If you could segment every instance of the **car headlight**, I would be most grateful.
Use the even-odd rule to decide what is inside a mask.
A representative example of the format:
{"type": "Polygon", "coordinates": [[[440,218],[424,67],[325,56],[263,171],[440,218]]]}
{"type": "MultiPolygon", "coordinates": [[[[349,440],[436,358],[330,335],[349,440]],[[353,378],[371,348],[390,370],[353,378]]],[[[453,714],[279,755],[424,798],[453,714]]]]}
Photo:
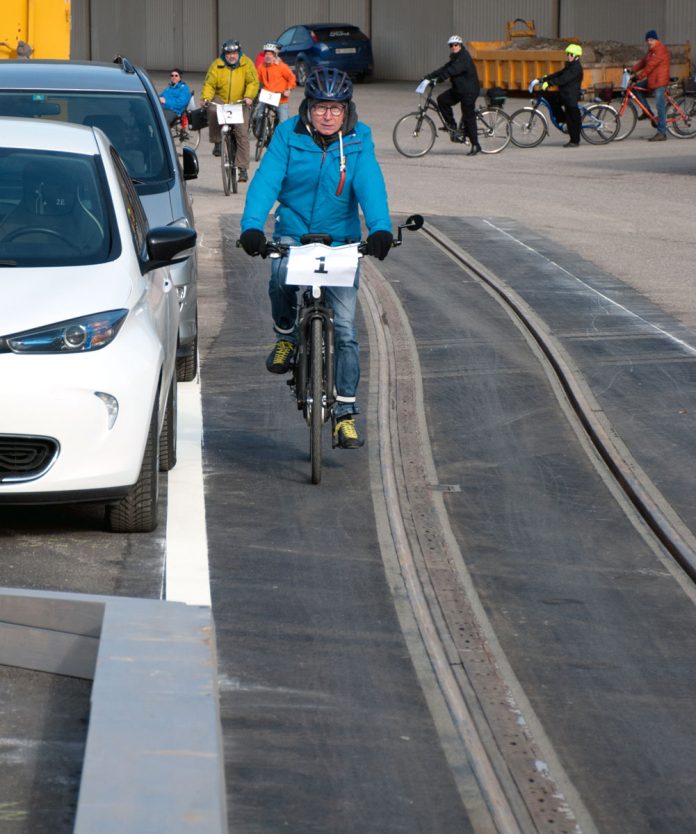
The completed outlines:
{"type": "Polygon", "coordinates": [[[128,314],[128,310],[120,309],[81,317],[49,325],[41,328],[10,335],[0,339],[0,351],[20,353],[79,353],[97,350],[107,346],[115,338],[128,314]]]}

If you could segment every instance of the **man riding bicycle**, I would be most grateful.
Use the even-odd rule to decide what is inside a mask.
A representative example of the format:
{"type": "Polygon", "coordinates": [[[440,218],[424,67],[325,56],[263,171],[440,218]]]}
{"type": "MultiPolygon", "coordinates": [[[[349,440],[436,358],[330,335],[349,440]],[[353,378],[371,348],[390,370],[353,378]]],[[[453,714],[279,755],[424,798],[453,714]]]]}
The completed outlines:
{"type": "Polygon", "coordinates": [[[248,129],[249,109],[259,89],[258,75],[253,62],[246,55],[242,54],[239,42],[233,39],[228,39],[223,43],[220,56],[209,66],[201,92],[202,104],[208,106],[209,141],[214,144],[213,155],[221,156],[221,129],[217,117],[216,103],[226,104],[240,100],[244,101],[244,124],[231,124],[237,144],[236,164],[239,170],[239,181],[244,182],[248,180],[249,148],[248,129]]]}
{"type": "MultiPolygon", "coordinates": [[[[358,120],[352,97],[353,85],[346,73],[334,68],[319,67],[313,70],[305,84],[305,97],[296,116],[280,124],[249,188],[241,224],[240,243],[248,255],[266,255],[266,239],[263,230],[268,214],[277,199],[275,237],[285,243],[298,244],[302,235],[309,233],[330,234],[335,245],[359,241],[361,237],[360,206],[368,229],[367,253],[382,260],[387,256],[393,241],[385,182],[376,157],[370,129],[358,120]]],[[[359,413],[356,397],[360,375],[359,350],[354,324],[359,276],[358,268],[353,287],[327,287],[326,297],[335,314],[336,380],[336,443],[342,448],[354,448],[364,445],[353,418],[359,413]]],[[[276,343],[266,362],[269,372],[285,374],[290,368],[297,339],[297,287],[286,287],[284,280],[287,269],[285,259],[273,259],[269,290],[276,343]]]]}
{"type": "Polygon", "coordinates": [[[480,84],[474,62],[464,45],[463,39],[458,35],[452,35],[448,41],[450,52],[449,62],[425,76],[426,79],[439,82],[449,79],[451,83],[451,88],[440,94],[437,98],[438,107],[450,131],[450,137],[453,142],[465,141],[456,131],[456,124],[453,112],[453,104],[461,103],[464,134],[472,144],[468,155],[475,155],[481,150],[478,138],[475,110],[476,100],[480,91],[480,84]]]}

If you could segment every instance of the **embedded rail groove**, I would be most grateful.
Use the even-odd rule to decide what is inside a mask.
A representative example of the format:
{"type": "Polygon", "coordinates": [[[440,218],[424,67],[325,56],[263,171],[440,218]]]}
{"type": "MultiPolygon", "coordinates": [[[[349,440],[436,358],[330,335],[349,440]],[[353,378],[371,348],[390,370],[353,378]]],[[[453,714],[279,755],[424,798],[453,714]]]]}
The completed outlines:
{"type": "Polygon", "coordinates": [[[573,370],[572,362],[561,345],[547,330],[543,321],[516,292],[506,285],[504,281],[466,252],[443,233],[430,224],[422,230],[478,281],[486,285],[525,328],[546,358],[586,434],[623,493],[665,549],[692,581],[696,581],[696,538],[676,514],[668,500],[658,489],[621,441],[579,372],[573,370]]]}
{"type": "MultiPolygon", "coordinates": [[[[375,266],[364,263],[361,298],[370,330],[372,391],[376,388],[378,439],[372,478],[376,515],[385,514],[387,531],[380,533],[380,545],[388,572],[393,553],[395,581],[402,583],[419,635],[405,636],[417,668],[418,641],[430,664],[421,682],[426,691],[429,675],[434,678],[458,741],[458,753],[467,759],[481,795],[478,806],[467,798],[467,787],[458,786],[476,834],[596,834],[595,824],[560,763],[497,640],[477,594],[449,522],[443,497],[446,485],[438,484],[426,426],[418,356],[408,321],[395,292],[375,266]],[[399,431],[399,422],[405,418],[410,430],[403,436],[399,431]]],[[[440,730],[445,754],[452,740],[440,730]]]]}

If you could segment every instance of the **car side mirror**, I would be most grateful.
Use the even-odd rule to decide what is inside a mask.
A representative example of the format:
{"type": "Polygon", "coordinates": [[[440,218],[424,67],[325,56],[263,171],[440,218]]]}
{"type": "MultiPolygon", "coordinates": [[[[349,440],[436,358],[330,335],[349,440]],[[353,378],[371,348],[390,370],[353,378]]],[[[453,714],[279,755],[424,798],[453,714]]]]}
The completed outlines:
{"type": "Polygon", "coordinates": [[[199,173],[199,164],[196,152],[191,148],[185,146],[182,150],[183,168],[183,175],[185,180],[188,180],[197,178],[199,173]]]}
{"type": "Polygon", "coordinates": [[[171,226],[153,228],[149,231],[146,237],[147,260],[143,263],[143,271],[148,272],[160,267],[184,261],[192,255],[196,244],[197,234],[194,229],[171,226]]]}

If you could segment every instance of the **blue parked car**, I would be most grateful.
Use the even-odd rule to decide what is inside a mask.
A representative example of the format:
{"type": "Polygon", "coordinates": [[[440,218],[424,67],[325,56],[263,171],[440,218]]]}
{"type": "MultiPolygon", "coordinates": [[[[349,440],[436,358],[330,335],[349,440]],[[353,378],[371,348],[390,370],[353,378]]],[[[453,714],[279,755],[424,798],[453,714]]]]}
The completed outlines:
{"type": "Polygon", "coordinates": [[[299,85],[304,85],[308,73],[316,66],[334,67],[343,70],[353,78],[359,81],[373,74],[374,66],[370,39],[356,26],[350,24],[334,23],[294,25],[284,31],[277,40],[281,48],[280,56],[294,71],[299,85]]]}

